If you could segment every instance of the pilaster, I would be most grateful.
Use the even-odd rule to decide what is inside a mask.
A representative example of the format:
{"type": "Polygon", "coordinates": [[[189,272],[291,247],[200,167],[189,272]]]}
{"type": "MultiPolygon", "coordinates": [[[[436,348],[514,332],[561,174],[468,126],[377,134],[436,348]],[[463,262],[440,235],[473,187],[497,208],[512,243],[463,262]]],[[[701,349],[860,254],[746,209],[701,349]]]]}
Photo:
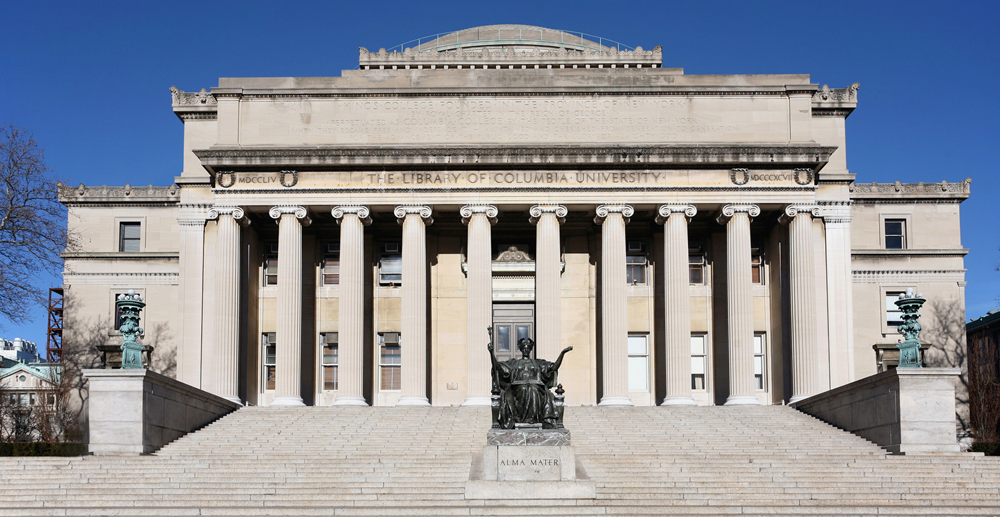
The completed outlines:
{"type": "Polygon", "coordinates": [[[825,230],[826,240],[825,244],[827,269],[824,273],[827,281],[829,336],[831,359],[831,389],[855,381],[853,313],[853,291],[851,257],[851,200],[838,202],[820,202],[825,230]]]}
{"type": "Polygon", "coordinates": [[[426,300],[427,284],[426,269],[427,265],[425,225],[433,223],[431,207],[420,205],[403,205],[395,207],[394,214],[403,228],[402,243],[402,250],[401,329],[402,333],[401,352],[401,392],[397,405],[414,405],[425,406],[429,405],[426,391],[427,359],[426,335],[427,331],[427,304],[426,300]]]}
{"type": "Polygon", "coordinates": [[[688,221],[698,212],[694,205],[661,205],[658,210],[657,224],[664,224],[664,278],[666,375],[666,395],[661,405],[694,405],[691,386],[691,318],[688,258],[688,221]]]}
{"type": "Polygon", "coordinates": [[[180,215],[177,220],[179,227],[179,258],[180,326],[181,338],[177,350],[177,379],[192,386],[203,388],[202,371],[202,358],[204,354],[202,334],[203,310],[205,237],[205,226],[210,205],[180,205],[180,215]]]}
{"type": "Polygon", "coordinates": [[[468,268],[467,285],[467,391],[463,406],[490,405],[491,381],[490,377],[491,365],[486,345],[490,337],[486,329],[492,325],[492,248],[491,225],[496,223],[498,212],[496,206],[485,204],[470,204],[462,207],[459,212],[468,228],[467,259],[468,268]]]}
{"type": "Polygon", "coordinates": [[[363,394],[363,366],[364,328],[364,226],[370,224],[369,209],[361,205],[347,205],[334,207],[331,213],[340,225],[341,231],[340,252],[339,325],[338,393],[333,405],[368,405],[363,394]]]}
{"type": "Polygon", "coordinates": [[[750,219],[760,215],[760,207],[752,204],[730,204],[724,206],[716,221],[726,225],[727,232],[727,302],[730,392],[725,405],[756,405],[760,403],[755,394],[753,354],[753,304],[752,293],[750,219]]]}
{"type": "Polygon", "coordinates": [[[601,225],[602,231],[601,301],[602,331],[603,393],[599,405],[632,406],[628,388],[628,354],[627,343],[628,337],[626,275],[626,243],[625,226],[635,210],[629,205],[618,204],[597,206],[595,223],[601,225]]]}

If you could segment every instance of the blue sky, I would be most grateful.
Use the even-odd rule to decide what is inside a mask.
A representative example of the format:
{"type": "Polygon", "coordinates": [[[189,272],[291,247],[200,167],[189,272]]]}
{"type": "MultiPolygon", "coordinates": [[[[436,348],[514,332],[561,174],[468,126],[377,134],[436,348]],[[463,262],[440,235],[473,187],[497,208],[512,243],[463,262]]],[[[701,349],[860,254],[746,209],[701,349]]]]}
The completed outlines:
{"type": "MultiPolygon", "coordinates": [[[[215,86],[221,76],[336,76],[357,66],[357,47],[388,48],[422,36],[486,24],[519,23],[583,32],[646,48],[663,45],[664,67],[683,67],[688,74],[809,73],[814,83],[841,88],[860,81],[859,107],[848,119],[848,166],[860,182],[934,182],[973,179],[971,198],[962,204],[963,242],[967,249],[967,315],[974,318],[1000,306],[1000,274],[993,269],[1000,261],[996,205],[1000,187],[994,156],[998,146],[1000,50],[995,34],[1000,18],[1000,2],[722,2],[718,1],[678,2],[400,2],[53,2],[7,2],[0,9],[0,123],[13,123],[33,131],[57,177],[75,185],[168,184],[181,171],[182,125],[170,110],[170,85],[189,91],[215,86]]],[[[3,338],[23,337],[45,346],[45,312],[39,307],[35,321],[21,326],[4,323],[3,338]]],[[[45,288],[59,279],[38,279],[45,288]]]]}

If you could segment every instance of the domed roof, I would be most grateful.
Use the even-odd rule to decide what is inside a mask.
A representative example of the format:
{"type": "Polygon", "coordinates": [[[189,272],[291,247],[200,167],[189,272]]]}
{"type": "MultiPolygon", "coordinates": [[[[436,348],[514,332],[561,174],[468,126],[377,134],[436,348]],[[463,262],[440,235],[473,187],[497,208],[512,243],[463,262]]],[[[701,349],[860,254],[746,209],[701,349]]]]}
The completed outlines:
{"type": "Polygon", "coordinates": [[[619,50],[629,50],[633,48],[614,41],[578,32],[566,31],[529,25],[511,24],[500,24],[475,27],[449,33],[438,34],[405,43],[397,47],[400,51],[410,48],[418,52],[446,52],[460,49],[513,47],[520,48],[539,47],[553,49],[607,51],[613,48],[619,50]]]}

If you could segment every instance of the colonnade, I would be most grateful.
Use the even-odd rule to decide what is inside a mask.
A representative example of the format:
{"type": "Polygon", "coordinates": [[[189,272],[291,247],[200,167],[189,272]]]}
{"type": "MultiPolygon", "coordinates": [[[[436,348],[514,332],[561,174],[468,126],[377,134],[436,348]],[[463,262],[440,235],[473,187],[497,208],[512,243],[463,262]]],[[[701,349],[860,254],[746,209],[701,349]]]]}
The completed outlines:
{"type": "MultiPolygon", "coordinates": [[[[599,405],[632,405],[628,389],[628,343],[626,273],[626,227],[635,210],[628,204],[597,205],[595,223],[601,226],[601,291],[602,395],[599,405]]],[[[725,204],[715,220],[726,227],[726,264],[730,392],[726,404],[759,404],[755,394],[750,224],[762,211],[754,204],[725,204]]],[[[403,229],[401,307],[401,391],[398,405],[426,405],[427,335],[426,226],[433,223],[431,206],[399,205],[393,211],[403,229]]],[[[694,205],[659,205],[657,223],[664,225],[664,234],[666,394],[662,405],[695,404],[691,388],[688,223],[698,210],[694,205]]],[[[339,382],[335,405],[368,405],[363,395],[364,291],[364,226],[371,223],[368,206],[342,205],[331,210],[340,227],[339,382]]],[[[302,228],[311,222],[306,207],[280,204],[268,212],[279,224],[279,241],[276,393],[272,405],[303,405],[300,388],[302,297],[302,228]]],[[[792,402],[820,392],[817,343],[816,278],[812,218],[820,215],[819,207],[807,205],[789,205],[779,221],[790,225],[790,280],[792,323],[792,402]]],[[[491,384],[486,328],[492,324],[492,225],[497,222],[498,207],[488,204],[468,204],[459,210],[467,229],[467,397],[463,405],[489,405],[491,384]]],[[[239,224],[249,224],[241,207],[215,206],[208,215],[217,222],[215,333],[212,354],[215,374],[211,392],[238,402],[239,270],[239,224]]],[[[536,225],[535,306],[540,357],[555,357],[561,348],[560,227],[569,210],[559,204],[541,204],[530,207],[530,222],[536,225]]]]}

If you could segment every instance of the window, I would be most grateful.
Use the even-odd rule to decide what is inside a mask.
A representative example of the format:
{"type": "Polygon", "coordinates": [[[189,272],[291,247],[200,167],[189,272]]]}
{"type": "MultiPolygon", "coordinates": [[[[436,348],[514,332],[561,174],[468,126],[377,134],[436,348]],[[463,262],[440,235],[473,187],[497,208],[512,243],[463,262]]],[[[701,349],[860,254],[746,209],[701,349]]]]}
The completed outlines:
{"type": "Polygon", "coordinates": [[[30,393],[29,396],[29,405],[33,405],[32,406],[36,405],[36,394],[34,393],[30,393]]]}
{"type": "Polygon", "coordinates": [[[646,276],[647,266],[646,245],[641,241],[628,241],[627,246],[626,265],[627,283],[631,285],[644,285],[647,283],[646,276]]]}
{"type": "Polygon", "coordinates": [[[50,406],[54,406],[56,403],[56,398],[55,394],[47,394],[46,399],[46,404],[50,406]]]}
{"type": "Polygon", "coordinates": [[[401,247],[398,242],[382,243],[380,250],[381,253],[379,265],[379,281],[380,285],[400,285],[402,278],[402,264],[401,247]]]}
{"type": "Polygon", "coordinates": [[[121,222],[119,234],[120,238],[119,247],[120,252],[140,252],[141,230],[141,222],[121,222]]]}
{"type": "Polygon", "coordinates": [[[628,335],[628,382],[629,390],[636,391],[644,391],[648,390],[649,355],[646,335],[628,335]]]}
{"type": "Polygon", "coordinates": [[[763,284],[763,262],[762,256],[758,251],[754,250],[751,257],[752,279],[752,283],[757,284],[763,284]]]}
{"type": "Polygon", "coordinates": [[[264,286],[268,286],[277,285],[278,281],[278,247],[277,243],[268,243],[264,245],[263,272],[264,286]]]}
{"type": "Polygon", "coordinates": [[[400,337],[399,333],[391,332],[379,334],[380,350],[380,356],[379,360],[380,370],[380,382],[381,390],[399,390],[401,386],[400,370],[401,362],[400,337]]]}
{"type": "Polygon", "coordinates": [[[905,219],[887,219],[884,221],[885,237],[885,249],[906,249],[905,228],[905,219]]]}
{"type": "Polygon", "coordinates": [[[707,364],[706,335],[691,335],[691,384],[693,390],[705,391],[707,384],[707,364]]]}
{"type": "Polygon", "coordinates": [[[263,367],[263,376],[266,390],[275,390],[275,384],[276,347],[276,333],[272,332],[263,334],[263,359],[262,363],[263,367]]]}
{"type": "Polygon", "coordinates": [[[327,243],[324,247],[324,251],[322,269],[323,285],[335,285],[339,284],[339,271],[340,265],[339,261],[340,255],[340,245],[337,241],[336,243],[327,243]]]}
{"type": "Polygon", "coordinates": [[[498,336],[497,350],[507,352],[511,351],[510,329],[510,325],[502,325],[497,328],[498,332],[497,336],[498,336]]]}
{"type": "Polygon", "coordinates": [[[897,327],[903,323],[901,316],[902,316],[902,312],[895,304],[895,303],[903,293],[903,291],[896,291],[892,292],[885,292],[886,325],[890,327],[897,327]]]}
{"type": "Polygon", "coordinates": [[[28,405],[28,394],[26,393],[19,393],[18,396],[18,404],[22,406],[24,406],[28,405]]]}
{"type": "Polygon", "coordinates": [[[705,283],[705,257],[700,252],[696,254],[689,254],[689,278],[690,284],[700,285],[705,283]]]}
{"type": "Polygon", "coordinates": [[[338,390],[338,372],[337,368],[339,359],[339,341],[337,332],[320,333],[320,341],[322,348],[322,363],[323,375],[323,390],[338,390]]]}
{"type": "Polygon", "coordinates": [[[765,385],[764,369],[765,367],[765,338],[764,334],[754,334],[754,369],[755,389],[760,390],[765,390],[765,385]]]}

